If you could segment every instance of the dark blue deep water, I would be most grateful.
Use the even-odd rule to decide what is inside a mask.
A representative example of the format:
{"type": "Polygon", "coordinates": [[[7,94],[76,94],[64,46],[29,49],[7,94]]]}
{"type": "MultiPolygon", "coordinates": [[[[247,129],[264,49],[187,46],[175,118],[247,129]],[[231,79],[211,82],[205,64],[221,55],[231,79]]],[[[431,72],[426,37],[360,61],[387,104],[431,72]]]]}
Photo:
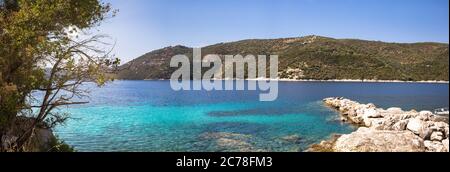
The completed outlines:
{"type": "Polygon", "coordinates": [[[233,151],[303,151],[310,145],[328,138],[334,133],[349,133],[356,129],[352,126],[338,121],[338,114],[334,111],[324,107],[321,101],[324,97],[343,96],[364,103],[373,103],[380,107],[400,107],[404,109],[429,110],[449,106],[449,89],[448,84],[396,83],[348,83],[326,82],[280,82],[278,100],[271,102],[259,102],[258,91],[172,91],[169,81],[117,81],[100,88],[92,87],[88,104],[71,107],[61,110],[70,112],[72,118],[64,125],[56,128],[56,134],[79,151],[233,151]]]}

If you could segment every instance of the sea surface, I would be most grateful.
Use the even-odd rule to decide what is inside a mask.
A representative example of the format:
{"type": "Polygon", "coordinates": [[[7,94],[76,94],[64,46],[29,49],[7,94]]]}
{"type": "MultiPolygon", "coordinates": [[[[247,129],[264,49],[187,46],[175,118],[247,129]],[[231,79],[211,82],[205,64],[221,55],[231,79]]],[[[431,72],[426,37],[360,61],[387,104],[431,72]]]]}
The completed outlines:
{"type": "Polygon", "coordinates": [[[172,91],[169,81],[115,81],[101,88],[90,85],[84,86],[91,90],[88,104],[73,106],[59,110],[71,113],[71,118],[65,124],[55,129],[55,133],[67,143],[73,146],[78,151],[124,151],[128,152],[139,151],[154,152],[177,151],[199,151],[203,152],[232,151],[266,151],[289,152],[303,151],[313,144],[328,138],[335,133],[345,134],[356,130],[354,126],[340,122],[337,112],[326,107],[321,103],[323,98],[334,96],[341,96],[364,103],[373,103],[380,107],[400,107],[406,110],[414,109],[419,110],[431,110],[449,106],[449,84],[413,83],[360,83],[338,82],[280,82],[278,100],[271,102],[259,102],[259,91],[172,91]]]}

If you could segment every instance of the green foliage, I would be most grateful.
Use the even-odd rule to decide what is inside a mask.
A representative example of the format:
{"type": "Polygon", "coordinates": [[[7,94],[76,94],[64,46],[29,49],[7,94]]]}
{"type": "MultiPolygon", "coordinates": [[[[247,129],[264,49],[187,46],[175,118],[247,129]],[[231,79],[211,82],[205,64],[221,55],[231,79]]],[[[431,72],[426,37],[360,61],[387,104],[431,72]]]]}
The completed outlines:
{"type": "MultiPolygon", "coordinates": [[[[319,80],[338,79],[367,79],[390,80],[418,81],[421,80],[448,80],[449,62],[449,57],[448,44],[432,43],[426,43],[404,44],[357,40],[337,39],[315,36],[306,36],[308,37],[277,39],[247,40],[213,45],[202,48],[202,55],[212,54],[231,55],[235,55],[239,54],[244,55],[250,54],[255,55],[279,55],[279,67],[280,77],[289,77],[284,72],[289,68],[302,70],[305,74],[299,79],[315,79],[319,80]]],[[[177,53],[192,56],[192,49],[181,46],[175,46],[154,51],[144,55],[122,66],[122,70],[118,73],[118,78],[125,79],[169,79],[171,74],[175,69],[169,67],[170,58],[177,53]]]]}
{"type": "Polygon", "coordinates": [[[57,137],[53,137],[50,141],[48,146],[50,147],[50,150],[47,150],[47,152],[76,152],[76,150],[71,146],[67,144],[62,140],[57,137]]]}
{"type": "MultiPolygon", "coordinates": [[[[25,115],[37,121],[34,125],[45,122],[53,123],[61,121],[62,117],[52,111],[59,106],[81,103],[70,101],[74,97],[81,97],[85,91],[77,88],[82,82],[93,81],[101,86],[106,82],[105,71],[109,71],[112,65],[118,65],[116,61],[111,61],[107,52],[92,47],[99,44],[104,36],[97,35],[83,40],[71,35],[76,31],[90,29],[99,25],[104,19],[114,16],[116,11],[112,11],[110,5],[103,3],[98,0],[6,0],[0,6],[0,125],[0,136],[8,131],[11,124],[16,116],[25,115]],[[43,91],[45,96],[38,99],[32,96],[31,92],[36,90],[43,91]],[[57,95],[62,90],[71,93],[66,95],[57,95]],[[35,114],[31,110],[33,106],[39,109],[35,114]],[[35,101],[33,105],[31,101],[35,101]]],[[[30,136],[30,130],[26,130],[23,134],[19,134],[20,142],[25,142],[30,136]]]]}

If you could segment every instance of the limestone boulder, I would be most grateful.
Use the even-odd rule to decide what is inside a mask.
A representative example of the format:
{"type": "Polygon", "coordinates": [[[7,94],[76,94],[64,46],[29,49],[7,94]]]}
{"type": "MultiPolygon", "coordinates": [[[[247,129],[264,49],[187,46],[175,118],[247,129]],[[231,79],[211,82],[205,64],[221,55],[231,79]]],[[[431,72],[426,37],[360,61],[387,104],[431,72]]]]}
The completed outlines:
{"type": "Polygon", "coordinates": [[[340,137],[332,144],[326,144],[334,146],[331,150],[341,152],[425,152],[435,152],[448,151],[449,130],[448,117],[436,115],[429,111],[423,111],[417,112],[416,110],[404,111],[400,108],[396,107],[386,109],[378,108],[373,104],[363,104],[340,97],[341,98],[330,98],[324,99],[325,104],[339,110],[342,118],[364,127],[360,127],[357,131],[340,137]]]}
{"type": "Polygon", "coordinates": [[[401,120],[397,122],[393,125],[392,129],[396,131],[401,131],[406,130],[406,127],[409,121],[408,119],[404,120],[401,120]]]}
{"type": "Polygon", "coordinates": [[[415,118],[423,121],[428,121],[432,119],[434,115],[431,111],[420,111],[418,116],[415,118]]]}
{"type": "Polygon", "coordinates": [[[429,139],[432,133],[432,129],[430,129],[429,125],[430,124],[425,121],[421,120],[417,118],[416,118],[409,120],[409,121],[407,125],[407,129],[414,133],[414,134],[418,135],[423,139],[429,139]]]}
{"type": "Polygon", "coordinates": [[[449,124],[448,124],[444,122],[433,122],[431,126],[430,127],[433,131],[437,131],[442,132],[444,138],[448,138],[449,136],[449,124]]]}
{"type": "Polygon", "coordinates": [[[442,141],[444,138],[443,133],[439,131],[436,131],[431,134],[430,139],[432,141],[442,141]]]}
{"type": "Polygon", "coordinates": [[[379,111],[374,108],[368,108],[370,109],[365,109],[363,113],[363,117],[366,118],[379,118],[383,117],[379,111]]]}
{"type": "Polygon", "coordinates": [[[419,113],[414,110],[410,111],[409,111],[399,115],[401,120],[409,119],[417,117],[419,114],[419,113]]]}
{"type": "Polygon", "coordinates": [[[393,107],[386,109],[386,112],[392,114],[399,114],[404,113],[402,109],[397,107],[393,107]]]}
{"type": "Polygon", "coordinates": [[[448,138],[444,140],[443,139],[442,143],[444,147],[446,152],[449,152],[449,139],[448,138]]]}
{"type": "Polygon", "coordinates": [[[376,108],[376,105],[372,103],[369,103],[367,104],[368,108],[376,108]]]}
{"type": "Polygon", "coordinates": [[[424,145],[425,145],[427,153],[428,152],[446,152],[446,148],[445,148],[443,143],[438,141],[431,141],[428,140],[424,141],[424,145]]]}
{"type": "Polygon", "coordinates": [[[363,118],[360,116],[356,116],[352,117],[349,117],[349,119],[350,119],[352,123],[359,124],[364,124],[364,118],[363,118]]]}
{"type": "Polygon", "coordinates": [[[423,152],[426,150],[422,139],[416,135],[409,131],[398,131],[376,130],[371,129],[364,127],[360,127],[358,130],[350,134],[344,135],[338,138],[334,146],[333,150],[340,152],[423,152]]]}
{"type": "Polygon", "coordinates": [[[377,119],[373,119],[372,118],[370,127],[371,129],[380,130],[385,130],[388,126],[385,125],[386,121],[386,119],[382,118],[375,118],[377,119]]]}

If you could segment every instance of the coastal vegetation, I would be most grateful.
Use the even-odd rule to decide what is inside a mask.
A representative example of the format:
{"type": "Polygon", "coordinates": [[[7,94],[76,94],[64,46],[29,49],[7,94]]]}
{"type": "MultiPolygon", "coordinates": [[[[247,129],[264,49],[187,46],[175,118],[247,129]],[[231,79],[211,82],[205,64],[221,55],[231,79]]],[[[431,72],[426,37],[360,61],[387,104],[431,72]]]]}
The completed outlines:
{"type": "MultiPolygon", "coordinates": [[[[302,80],[312,79],[317,80],[345,79],[362,80],[391,80],[412,81],[435,80],[448,81],[449,75],[449,49],[448,44],[440,43],[388,43],[376,41],[371,41],[351,39],[336,39],[314,35],[294,38],[270,39],[256,39],[225,43],[220,43],[202,48],[202,54],[237,55],[279,55],[279,77],[283,79],[302,80]]],[[[151,79],[169,79],[175,68],[170,68],[169,62],[172,56],[179,54],[184,54],[192,58],[192,49],[184,46],[173,46],[153,51],[135,59],[121,66],[121,69],[117,76],[120,79],[136,80],[151,79]]]]}
{"type": "Polygon", "coordinates": [[[118,60],[113,59],[109,52],[96,47],[104,44],[102,35],[91,35],[83,33],[97,26],[106,19],[114,16],[116,11],[111,9],[110,4],[106,4],[96,0],[9,0],[0,0],[0,7],[0,152],[31,151],[68,151],[73,150],[52,134],[52,129],[69,118],[70,114],[58,112],[58,107],[76,104],[83,104],[82,98],[87,95],[87,90],[81,89],[80,85],[85,82],[94,82],[101,86],[107,81],[106,74],[111,71],[113,66],[118,64],[118,60]],[[35,96],[35,92],[43,96],[35,96]]]}
{"type": "MultiPolygon", "coordinates": [[[[57,110],[61,107],[89,103],[83,100],[90,94],[82,85],[87,82],[102,86],[110,80],[115,78],[127,80],[168,79],[176,69],[170,67],[171,57],[181,54],[187,55],[192,60],[193,48],[179,45],[152,51],[119,67],[120,60],[112,55],[110,49],[100,47],[113,47],[103,40],[108,36],[89,33],[107,19],[114,16],[117,11],[113,9],[110,4],[97,0],[0,0],[0,152],[74,152],[75,149],[53,134],[54,127],[64,123],[72,114],[57,110]]],[[[202,55],[217,54],[222,58],[226,55],[279,55],[278,75],[281,79],[292,80],[387,80],[414,81],[449,81],[449,45],[444,43],[391,43],[351,39],[337,39],[313,35],[303,37],[272,39],[255,39],[211,45],[202,48],[202,55]]],[[[427,111],[404,111],[398,108],[382,109],[372,104],[361,104],[347,99],[337,98],[324,99],[325,104],[337,109],[342,115],[342,120],[362,126],[356,131],[346,135],[336,135],[330,140],[312,146],[311,151],[401,151],[429,152],[448,151],[449,130],[448,119],[444,120],[427,111]]],[[[261,126],[248,123],[222,123],[205,125],[208,130],[197,138],[207,143],[212,143],[214,150],[225,150],[251,152],[266,151],[253,146],[253,135],[219,131],[223,128],[245,125],[244,130],[250,130],[261,126]]],[[[273,113],[283,114],[299,111],[296,109],[279,112],[275,112],[257,106],[253,109],[230,111],[227,107],[220,111],[208,112],[201,120],[236,115],[253,115],[261,112],[266,115],[273,113]]],[[[277,148],[292,144],[304,144],[301,135],[290,134],[276,139],[277,148]]],[[[160,109],[173,108],[167,105],[174,101],[187,102],[200,99],[200,96],[179,98],[178,95],[162,101],[165,106],[160,109]]],[[[153,130],[159,138],[161,134],[172,136],[159,128],[153,130]]],[[[172,114],[181,114],[177,105],[174,111],[166,111],[172,114]]],[[[188,106],[186,114],[197,112],[198,107],[192,108],[191,112],[188,106]]],[[[155,139],[143,140],[144,136],[136,135],[143,142],[153,142],[155,139]]],[[[185,118],[174,115],[178,120],[174,121],[181,124],[185,118]]],[[[106,100],[108,105],[117,106],[110,98],[106,100]]],[[[143,109],[138,115],[143,116],[147,115],[147,109],[143,109]]],[[[175,150],[187,150],[168,144],[160,144],[171,146],[175,150]]],[[[154,95],[141,93],[142,97],[148,98],[154,95]]],[[[130,99],[118,99],[121,105],[130,99]]],[[[291,151],[300,151],[297,145],[291,151]]],[[[284,109],[282,105],[274,109],[284,109]]],[[[119,131],[115,126],[112,130],[119,131]]],[[[297,101],[291,98],[289,102],[297,101]]],[[[167,115],[156,111],[160,115],[167,115]]],[[[110,111],[104,114],[111,115],[110,111]]],[[[138,129],[127,128],[134,131],[138,129]]]]}

